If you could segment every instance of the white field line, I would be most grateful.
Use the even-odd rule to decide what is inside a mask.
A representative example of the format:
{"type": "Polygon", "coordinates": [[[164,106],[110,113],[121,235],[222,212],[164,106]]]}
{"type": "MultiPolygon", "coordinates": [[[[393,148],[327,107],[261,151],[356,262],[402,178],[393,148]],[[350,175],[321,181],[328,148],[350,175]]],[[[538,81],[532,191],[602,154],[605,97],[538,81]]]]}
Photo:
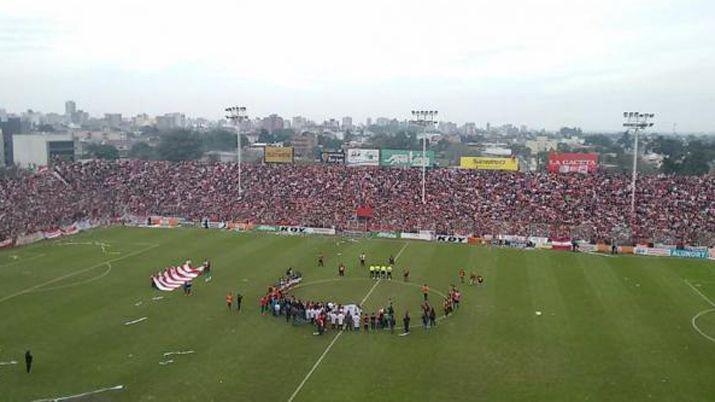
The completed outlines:
{"type": "Polygon", "coordinates": [[[104,392],[116,390],[120,390],[124,389],[124,385],[117,385],[117,386],[99,389],[94,391],[91,391],[75,395],[62,397],[43,399],[39,399],[32,402],[57,402],[66,400],[79,398],[104,392]]]}
{"type": "Polygon", "coordinates": [[[112,267],[111,263],[106,263],[108,267],[104,272],[96,276],[83,281],[53,287],[45,288],[40,288],[31,292],[35,293],[44,292],[62,289],[78,286],[93,282],[103,278],[108,275],[112,271],[112,267]]]}
{"type": "MultiPolygon", "coordinates": [[[[711,312],[715,312],[715,308],[710,309],[701,311],[691,318],[691,326],[701,335],[712,342],[715,342],[715,339],[704,332],[698,327],[696,322],[698,318],[711,312]]],[[[714,307],[715,307],[715,303],[694,286],[690,282],[686,280],[684,281],[688,286],[705,300],[709,304],[714,307]]]]}
{"type": "Polygon", "coordinates": [[[694,316],[691,320],[691,324],[694,329],[704,337],[709,340],[713,342],[715,342],[715,338],[712,337],[703,332],[697,325],[696,323],[697,319],[706,314],[713,312],[715,312],[715,309],[709,309],[700,312],[694,316]]]}
{"type": "Polygon", "coordinates": [[[149,319],[145,316],[138,319],[126,322],[125,323],[124,325],[126,326],[135,324],[143,321],[149,319]]]}
{"type": "Polygon", "coordinates": [[[189,350],[185,351],[178,351],[166,352],[162,355],[164,356],[177,355],[184,355],[191,354],[195,353],[194,350],[189,350]]]}
{"type": "Polygon", "coordinates": [[[143,253],[159,246],[159,244],[154,244],[150,246],[125,255],[96,264],[90,267],[86,268],[63,275],[56,278],[31,287],[7,296],[0,298],[0,303],[31,292],[35,290],[60,281],[83,273],[89,271],[105,264],[120,261],[133,256],[143,253]]]}
{"type": "Polygon", "coordinates": [[[405,242],[403,246],[398,253],[395,258],[395,261],[397,261],[400,256],[401,256],[402,252],[406,249],[409,244],[408,242],[405,242]]]}
{"type": "Polygon", "coordinates": [[[0,366],[11,365],[16,365],[17,363],[17,361],[11,360],[13,361],[0,362],[0,366]]]}
{"type": "MultiPolygon", "coordinates": [[[[336,342],[340,337],[344,331],[340,330],[334,337],[307,374],[289,398],[287,402],[292,402],[297,395],[328,353],[336,342]]],[[[378,279],[360,303],[361,306],[366,301],[377,286],[380,283],[381,279],[378,279]]]]}
{"type": "Polygon", "coordinates": [[[714,307],[715,307],[715,302],[714,302],[706,296],[699,290],[690,283],[689,281],[685,280],[685,283],[694,291],[698,294],[709,304],[714,307]]]}

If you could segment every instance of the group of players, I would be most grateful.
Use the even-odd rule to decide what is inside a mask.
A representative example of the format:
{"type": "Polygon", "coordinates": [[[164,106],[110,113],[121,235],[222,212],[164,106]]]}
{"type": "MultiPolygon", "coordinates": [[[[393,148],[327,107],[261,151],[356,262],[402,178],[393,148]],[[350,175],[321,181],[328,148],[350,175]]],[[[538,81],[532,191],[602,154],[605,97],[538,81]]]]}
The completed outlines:
{"type": "MultiPolygon", "coordinates": [[[[315,326],[316,330],[315,335],[321,335],[328,330],[358,331],[362,328],[364,332],[380,330],[389,330],[394,333],[397,320],[393,302],[390,298],[387,307],[377,309],[371,313],[363,312],[363,307],[354,304],[346,305],[330,302],[303,301],[292,295],[286,295],[292,286],[282,286],[277,284],[268,288],[268,292],[260,299],[260,311],[262,315],[270,314],[276,317],[285,317],[286,322],[295,324],[302,323],[309,323],[315,326]]],[[[384,279],[391,280],[395,258],[391,255],[388,259],[387,265],[371,265],[367,267],[365,254],[361,253],[359,257],[360,268],[366,269],[371,279],[384,279]]],[[[422,313],[421,317],[423,328],[427,329],[437,326],[437,314],[434,307],[429,301],[430,287],[425,283],[421,288],[424,300],[421,306],[422,313]]],[[[455,285],[451,285],[449,293],[443,300],[443,311],[445,317],[450,315],[460,306],[462,294],[455,285]]],[[[403,334],[409,333],[411,319],[409,311],[405,311],[402,321],[404,330],[403,334]]],[[[469,279],[469,285],[481,284],[485,281],[482,276],[472,272],[469,279]]],[[[338,276],[344,277],[346,272],[346,266],[341,262],[338,266],[338,276]]],[[[325,267],[325,256],[320,252],[317,263],[318,267],[325,267]]],[[[458,274],[460,283],[464,284],[466,275],[464,269],[459,269],[458,274]]],[[[403,281],[409,281],[409,268],[404,268],[403,273],[403,281]]],[[[288,274],[293,270],[289,269],[288,274]]]]}

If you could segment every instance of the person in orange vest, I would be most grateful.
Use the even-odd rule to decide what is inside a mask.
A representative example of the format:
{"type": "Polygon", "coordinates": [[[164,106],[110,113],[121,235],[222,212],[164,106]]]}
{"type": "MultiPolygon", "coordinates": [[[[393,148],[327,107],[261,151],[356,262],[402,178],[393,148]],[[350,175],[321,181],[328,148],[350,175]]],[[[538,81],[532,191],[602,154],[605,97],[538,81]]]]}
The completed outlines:
{"type": "Polygon", "coordinates": [[[422,289],[423,296],[425,301],[428,300],[429,287],[427,284],[423,284],[422,289]]]}
{"type": "Polygon", "coordinates": [[[228,293],[225,298],[229,312],[231,310],[233,302],[233,297],[232,293],[228,293]]]}

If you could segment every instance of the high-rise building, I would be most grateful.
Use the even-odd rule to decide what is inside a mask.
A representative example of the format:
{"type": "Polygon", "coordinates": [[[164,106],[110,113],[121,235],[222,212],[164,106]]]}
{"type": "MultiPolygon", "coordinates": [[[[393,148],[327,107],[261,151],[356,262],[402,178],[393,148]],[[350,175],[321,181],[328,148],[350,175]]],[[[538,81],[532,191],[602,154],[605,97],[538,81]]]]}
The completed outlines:
{"type": "Polygon", "coordinates": [[[67,119],[71,119],[72,117],[76,112],[76,104],[73,100],[69,100],[65,102],[65,116],[67,119]]]}
{"type": "Polygon", "coordinates": [[[366,117],[366,126],[368,127],[372,125],[372,118],[368,117],[367,119],[366,117]]]}
{"type": "Polygon", "coordinates": [[[169,113],[162,116],[156,116],[156,128],[160,130],[167,130],[180,128],[184,128],[186,125],[186,118],[184,114],[180,113],[169,113]]]}
{"type": "Polygon", "coordinates": [[[283,119],[276,114],[272,114],[267,117],[263,118],[261,123],[261,127],[271,133],[275,131],[280,130],[284,128],[283,119]]]}
{"type": "Polygon", "coordinates": [[[345,129],[352,129],[352,118],[348,116],[342,118],[342,128],[345,129]]]}
{"type": "Polygon", "coordinates": [[[104,115],[104,119],[109,126],[113,128],[117,128],[121,126],[122,122],[122,114],[120,113],[107,113],[104,115]]]}
{"type": "Polygon", "coordinates": [[[306,126],[306,119],[301,116],[294,116],[292,119],[292,128],[296,130],[300,130],[306,126]]]}
{"type": "Polygon", "coordinates": [[[310,158],[313,154],[313,150],[318,144],[316,134],[308,132],[304,132],[302,133],[296,133],[291,136],[291,143],[294,148],[294,152],[296,157],[303,158],[310,158]]]}
{"type": "Polygon", "coordinates": [[[23,126],[21,118],[17,117],[10,117],[5,121],[0,123],[0,130],[2,130],[3,142],[3,146],[2,151],[4,155],[4,161],[7,166],[13,165],[14,161],[13,154],[13,135],[22,132],[23,126]]]}

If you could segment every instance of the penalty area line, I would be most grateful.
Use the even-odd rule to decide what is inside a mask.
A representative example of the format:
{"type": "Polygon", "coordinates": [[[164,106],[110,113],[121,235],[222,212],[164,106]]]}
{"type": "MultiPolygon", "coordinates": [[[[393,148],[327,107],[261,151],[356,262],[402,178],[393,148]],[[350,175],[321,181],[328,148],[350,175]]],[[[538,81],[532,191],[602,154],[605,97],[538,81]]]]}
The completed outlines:
{"type": "Polygon", "coordinates": [[[103,265],[123,260],[133,256],[135,256],[150,250],[159,246],[159,244],[155,244],[150,246],[125,255],[121,257],[119,257],[93,265],[90,267],[71,272],[53,279],[28,288],[2,298],[0,298],[0,303],[4,302],[19,296],[29,293],[46,286],[63,280],[92,270],[103,265]]]}
{"type": "MultiPolygon", "coordinates": [[[[327,347],[323,352],[307,374],[289,398],[287,402],[292,402],[294,399],[317,368],[330,350],[343,333],[341,329],[334,337],[327,347]]],[[[378,279],[360,303],[360,305],[364,304],[374,290],[380,283],[381,279],[378,279]]]]}
{"type": "Polygon", "coordinates": [[[81,398],[87,396],[105,392],[109,391],[120,390],[124,390],[124,385],[116,385],[118,386],[109,387],[87,392],[75,395],[53,398],[41,399],[34,400],[33,402],[57,402],[72,399],[81,398]]]}

